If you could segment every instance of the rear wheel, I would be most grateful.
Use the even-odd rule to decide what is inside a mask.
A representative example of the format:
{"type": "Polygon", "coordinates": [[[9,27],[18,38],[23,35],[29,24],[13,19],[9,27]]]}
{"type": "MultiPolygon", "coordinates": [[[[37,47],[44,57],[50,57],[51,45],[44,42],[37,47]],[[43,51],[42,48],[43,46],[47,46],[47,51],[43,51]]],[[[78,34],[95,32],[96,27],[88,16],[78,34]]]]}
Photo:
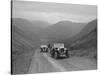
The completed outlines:
{"type": "Polygon", "coordinates": [[[50,52],[51,57],[54,57],[54,53],[55,52],[51,51],[50,52]]]}
{"type": "Polygon", "coordinates": [[[43,52],[42,47],[40,52],[43,52]]]}
{"type": "Polygon", "coordinates": [[[69,55],[67,50],[66,53],[66,57],[69,58],[69,55]]]}

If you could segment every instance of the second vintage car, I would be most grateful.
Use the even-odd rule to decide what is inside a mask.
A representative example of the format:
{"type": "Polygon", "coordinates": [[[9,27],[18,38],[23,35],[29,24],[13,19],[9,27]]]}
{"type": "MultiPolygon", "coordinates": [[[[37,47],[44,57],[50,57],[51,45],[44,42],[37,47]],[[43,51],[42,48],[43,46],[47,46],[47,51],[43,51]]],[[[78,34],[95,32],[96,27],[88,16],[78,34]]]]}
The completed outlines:
{"type": "Polygon", "coordinates": [[[48,46],[46,45],[42,45],[40,46],[41,52],[48,52],[48,46]]]}

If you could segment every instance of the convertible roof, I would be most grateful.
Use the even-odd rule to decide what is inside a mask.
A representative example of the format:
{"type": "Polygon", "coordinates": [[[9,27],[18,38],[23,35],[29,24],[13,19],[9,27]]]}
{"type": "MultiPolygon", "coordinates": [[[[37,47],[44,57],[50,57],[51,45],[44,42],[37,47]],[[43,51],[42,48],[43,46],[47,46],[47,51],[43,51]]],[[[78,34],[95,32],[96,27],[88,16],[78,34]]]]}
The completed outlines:
{"type": "Polygon", "coordinates": [[[42,45],[39,47],[49,47],[46,45],[42,45]]]}
{"type": "Polygon", "coordinates": [[[54,43],[54,47],[60,47],[64,48],[64,43],[54,43]]]}

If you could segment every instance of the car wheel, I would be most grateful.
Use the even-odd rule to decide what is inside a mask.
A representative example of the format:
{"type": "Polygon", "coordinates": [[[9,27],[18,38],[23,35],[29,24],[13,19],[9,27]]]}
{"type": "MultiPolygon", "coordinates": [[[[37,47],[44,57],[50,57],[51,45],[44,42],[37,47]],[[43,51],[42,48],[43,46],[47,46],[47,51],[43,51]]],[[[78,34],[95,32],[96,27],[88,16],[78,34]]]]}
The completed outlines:
{"type": "Polygon", "coordinates": [[[57,59],[58,57],[58,53],[56,51],[54,54],[54,58],[57,59]]]}
{"type": "Polygon", "coordinates": [[[54,55],[52,51],[50,51],[50,54],[52,58],[54,55]]]}

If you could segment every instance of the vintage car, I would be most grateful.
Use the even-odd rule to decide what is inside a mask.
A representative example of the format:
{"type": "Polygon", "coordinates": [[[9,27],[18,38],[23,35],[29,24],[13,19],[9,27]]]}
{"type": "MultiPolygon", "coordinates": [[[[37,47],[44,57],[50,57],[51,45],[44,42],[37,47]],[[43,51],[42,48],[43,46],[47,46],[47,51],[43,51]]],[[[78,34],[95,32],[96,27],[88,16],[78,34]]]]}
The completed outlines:
{"type": "Polygon", "coordinates": [[[64,47],[64,44],[62,43],[55,43],[50,51],[51,58],[52,57],[56,59],[62,57],[69,57],[68,53],[68,49],[64,47]]]}
{"type": "Polygon", "coordinates": [[[41,52],[48,52],[48,46],[46,45],[42,45],[40,46],[41,52]]]}

